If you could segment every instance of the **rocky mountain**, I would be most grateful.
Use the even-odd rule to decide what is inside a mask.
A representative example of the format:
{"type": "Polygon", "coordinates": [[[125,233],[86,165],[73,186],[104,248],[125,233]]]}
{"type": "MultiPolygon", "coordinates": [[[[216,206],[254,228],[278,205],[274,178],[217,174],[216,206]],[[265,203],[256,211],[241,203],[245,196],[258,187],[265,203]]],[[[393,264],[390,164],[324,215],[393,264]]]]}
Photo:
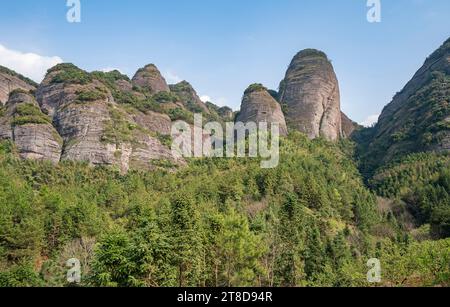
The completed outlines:
{"type": "Polygon", "coordinates": [[[18,89],[22,89],[27,91],[34,90],[38,85],[33,81],[7,68],[0,65],[0,105],[4,105],[8,101],[9,95],[13,90],[18,89]]]}
{"type": "Polygon", "coordinates": [[[134,85],[136,85],[148,91],[152,94],[156,94],[160,92],[168,92],[170,91],[169,87],[157,67],[153,64],[150,64],[138,70],[132,80],[134,85]]]}
{"type": "Polygon", "coordinates": [[[373,169],[381,165],[411,153],[428,151],[439,152],[450,150],[450,38],[430,56],[403,89],[395,95],[392,102],[384,108],[378,123],[366,137],[365,144],[361,150],[366,162],[366,168],[373,169]]]}
{"type": "Polygon", "coordinates": [[[280,130],[280,135],[285,136],[288,134],[285,118],[280,105],[268,92],[267,88],[260,84],[254,84],[249,86],[245,92],[242,100],[241,109],[235,121],[245,123],[250,122],[254,122],[258,124],[260,122],[266,122],[269,124],[275,123],[279,124],[280,130]]]}
{"type": "Polygon", "coordinates": [[[322,137],[332,141],[336,141],[342,136],[341,123],[340,98],[339,86],[337,78],[332,65],[325,53],[314,49],[307,49],[298,53],[292,61],[287,71],[285,78],[280,85],[280,91],[278,96],[281,104],[286,105],[286,115],[288,126],[306,134],[312,139],[322,137]]]}
{"type": "Polygon", "coordinates": [[[0,110],[0,138],[13,140],[22,158],[56,161],[62,160],[85,161],[93,165],[111,165],[126,173],[130,168],[139,169],[154,169],[163,159],[173,165],[185,164],[183,160],[173,158],[168,144],[171,124],[170,115],[162,113],[157,102],[152,99],[153,95],[147,91],[138,91],[133,88],[138,86],[116,72],[108,73],[88,73],[71,64],[60,64],[49,70],[45,78],[36,90],[36,100],[29,92],[13,91],[6,106],[0,110]]]}
{"type": "Polygon", "coordinates": [[[350,138],[356,130],[363,128],[357,123],[351,120],[347,115],[342,112],[341,113],[341,117],[342,133],[342,137],[346,138],[350,138]]]}
{"type": "Polygon", "coordinates": [[[202,102],[197,93],[190,83],[186,81],[181,82],[174,85],[170,85],[170,91],[178,97],[179,97],[182,103],[186,109],[192,112],[197,113],[202,113],[202,112],[209,115],[210,111],[204,102],[202,102]]]}
{"type": "Polygon", "coordinates": [[[61,156],[62,140],[54,128],[51,123],[51,119],[41,111],[34,97],[28,92],[16,89],[11,94],[6,106],[5,114],[0,119],[0,139],[10,139],[15,145],[20,157],[24,159],[41,160],[46,160],[55,163],[59,162],[61,156]]]}

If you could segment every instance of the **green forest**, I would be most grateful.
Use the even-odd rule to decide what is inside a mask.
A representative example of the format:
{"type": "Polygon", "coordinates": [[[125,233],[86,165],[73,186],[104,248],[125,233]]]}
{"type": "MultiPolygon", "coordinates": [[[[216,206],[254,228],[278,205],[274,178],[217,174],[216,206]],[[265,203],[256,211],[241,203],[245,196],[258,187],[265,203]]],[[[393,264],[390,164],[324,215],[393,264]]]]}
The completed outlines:
{"type": "Polygon", "coordinates": [[[0,142],[0,286],[69,286],[66,276],[68,259],[77,258],[81,263],[82,278],[80,286],[129,287],[188,286],[345,286],[450,286],[450,156],[443,154],[416,154],[378,170],[371,178],[362,178],[355,154],[355,144],[348,140],[332,144],[322,139],[310,140],[302,134],[294,132],[281,140],[280,166],[273,169],[260,169],[259,159],[191,159],[186,166],[175,170],[162,167],[153,172],[131,171],[125,175],[109,167],[91,167],[87,163],[63,162],[56,166],[50,163],[20,160],[11,142],[0,142]],[[367,281],[367,260],[378,257],[382,270],[381,283],[372,284],[367,281]]]}

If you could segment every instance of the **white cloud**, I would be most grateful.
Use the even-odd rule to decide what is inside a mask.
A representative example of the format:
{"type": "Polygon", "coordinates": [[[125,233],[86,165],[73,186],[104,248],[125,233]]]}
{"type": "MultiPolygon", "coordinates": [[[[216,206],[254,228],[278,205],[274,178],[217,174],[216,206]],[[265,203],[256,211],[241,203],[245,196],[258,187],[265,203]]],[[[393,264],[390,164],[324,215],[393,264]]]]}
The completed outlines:
{"type": "Polygon", "coordinates": [[[227,99],[223,97],[219,97],[215,98],[208,95],[203,95],[201,96],[200,97],[201,101],[206,102],[211,102],[220,107],[228,106],[227,105],[227,99]]]}
{"type": "Polygon", "coordinates": [[[201,101],[207,103],[205,102],[210,102],[212,101],[210,96],[206,95],[202,95],[204,96],[200,96],[200,99],[201,101]]]}
{"type": "Polygon", "coordinates": [[[378,121],[380,114],[375,114],[377,115],[372,115],[370,116],[362,122],[359,124],[365,127],[371,127],[375,125],[378,121]]]}
{"type": "Polygon", "coordinates": [[[221,107],[227,106],[227,104],[228,100],[226,98],[222,97],[219,97],[214,100],[215,104],[221,107]]]}
{"type": "Polygon", "coordinates": [[[165,78],[168,83],[171,84],[175,84],[180,82],[184,80],[181,78],[176,74],[170,71],[167,71],[165,74],[165,78]]]}
{"type": "Polygon", "coordinates": [[[4,46],[0,44],[0,65],[4,66],[32,79],[37,82],[41,82],[45,75],[48,69],[64,61],[61,58],[56,56],[48,57],[50,56],[43,56],[33,53],[26,53],[19,51],[9,49],[4,46]]]}

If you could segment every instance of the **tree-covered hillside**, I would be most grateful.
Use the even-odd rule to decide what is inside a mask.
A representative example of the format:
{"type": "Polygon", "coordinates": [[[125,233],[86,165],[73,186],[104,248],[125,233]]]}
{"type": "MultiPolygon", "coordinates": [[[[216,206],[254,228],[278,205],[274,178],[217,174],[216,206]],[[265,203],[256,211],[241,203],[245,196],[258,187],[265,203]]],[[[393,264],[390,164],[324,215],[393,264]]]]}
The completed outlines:
{"type": "Polygon", "coordinates": [[[365,265],[370,258],[379,258],[382,265],[382,285],[449,285],[450,240],[423,241],[405,228],[394,212],[380,205],[380,201],[364,184],[351,155],[353,149],[350,143],[333,144],[320,139],[311,141],[299,133],[291,133],[288,139],[282,139],[279,168],[265,170],[260,168],[259,161],[250,159],[213,159],[193,160],[175,172],[162,169],[152,172],[131,171],[126,176],[106,167],[92,168],[86,164],[63,162],[58,165],[19,160],[10,142],[2,142],[0,148],[0,286],[66,286],[67,259],[78,258],[81,262],[82,286],[368,286],[366,275],[369,268],[365,265]]]}

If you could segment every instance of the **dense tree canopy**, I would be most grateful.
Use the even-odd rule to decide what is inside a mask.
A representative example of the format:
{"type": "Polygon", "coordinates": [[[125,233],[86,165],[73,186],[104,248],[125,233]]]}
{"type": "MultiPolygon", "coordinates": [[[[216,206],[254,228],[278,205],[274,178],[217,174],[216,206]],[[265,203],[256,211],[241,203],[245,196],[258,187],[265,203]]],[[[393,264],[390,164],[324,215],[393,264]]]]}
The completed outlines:
{"type": "MultiPolygon", "coordinates": [[[[260,169],[258,159],[211,159],[191,160],[188,166],[175,171],[161,169],[151,172],[132,171],[126,175],[104,167],[91,167],[85,164],[66,162],[57,165],[19,160],[12,145],[6,142],[0,144],[0,286],[66,286],[66,260],[73,258],[81,260],[83,286],[367,286],[367,259],[377,257],[382,261],[384,285],[449,285],[449,240],[421,241],[404,229],[396,216],[380,209],[379,199],[366,187],[351,157],[352,148],[350,143],[332,144],[320,139],[311,141],[297,132],[282,141],[280,165],[274,169],[260,169]]],[[[448,171],[427,182],[418,198],[424,223],[428,223],[444,237],[448,226],[439,214],[446,215],[434,201],[448,197],[448,171]],[[426,190],[429,183],[434,191],[426,190]]],[[[384,193],[382,180],[373,183],[374,189],[385,196],[402,196],[394,192],[384,193]]]]}

